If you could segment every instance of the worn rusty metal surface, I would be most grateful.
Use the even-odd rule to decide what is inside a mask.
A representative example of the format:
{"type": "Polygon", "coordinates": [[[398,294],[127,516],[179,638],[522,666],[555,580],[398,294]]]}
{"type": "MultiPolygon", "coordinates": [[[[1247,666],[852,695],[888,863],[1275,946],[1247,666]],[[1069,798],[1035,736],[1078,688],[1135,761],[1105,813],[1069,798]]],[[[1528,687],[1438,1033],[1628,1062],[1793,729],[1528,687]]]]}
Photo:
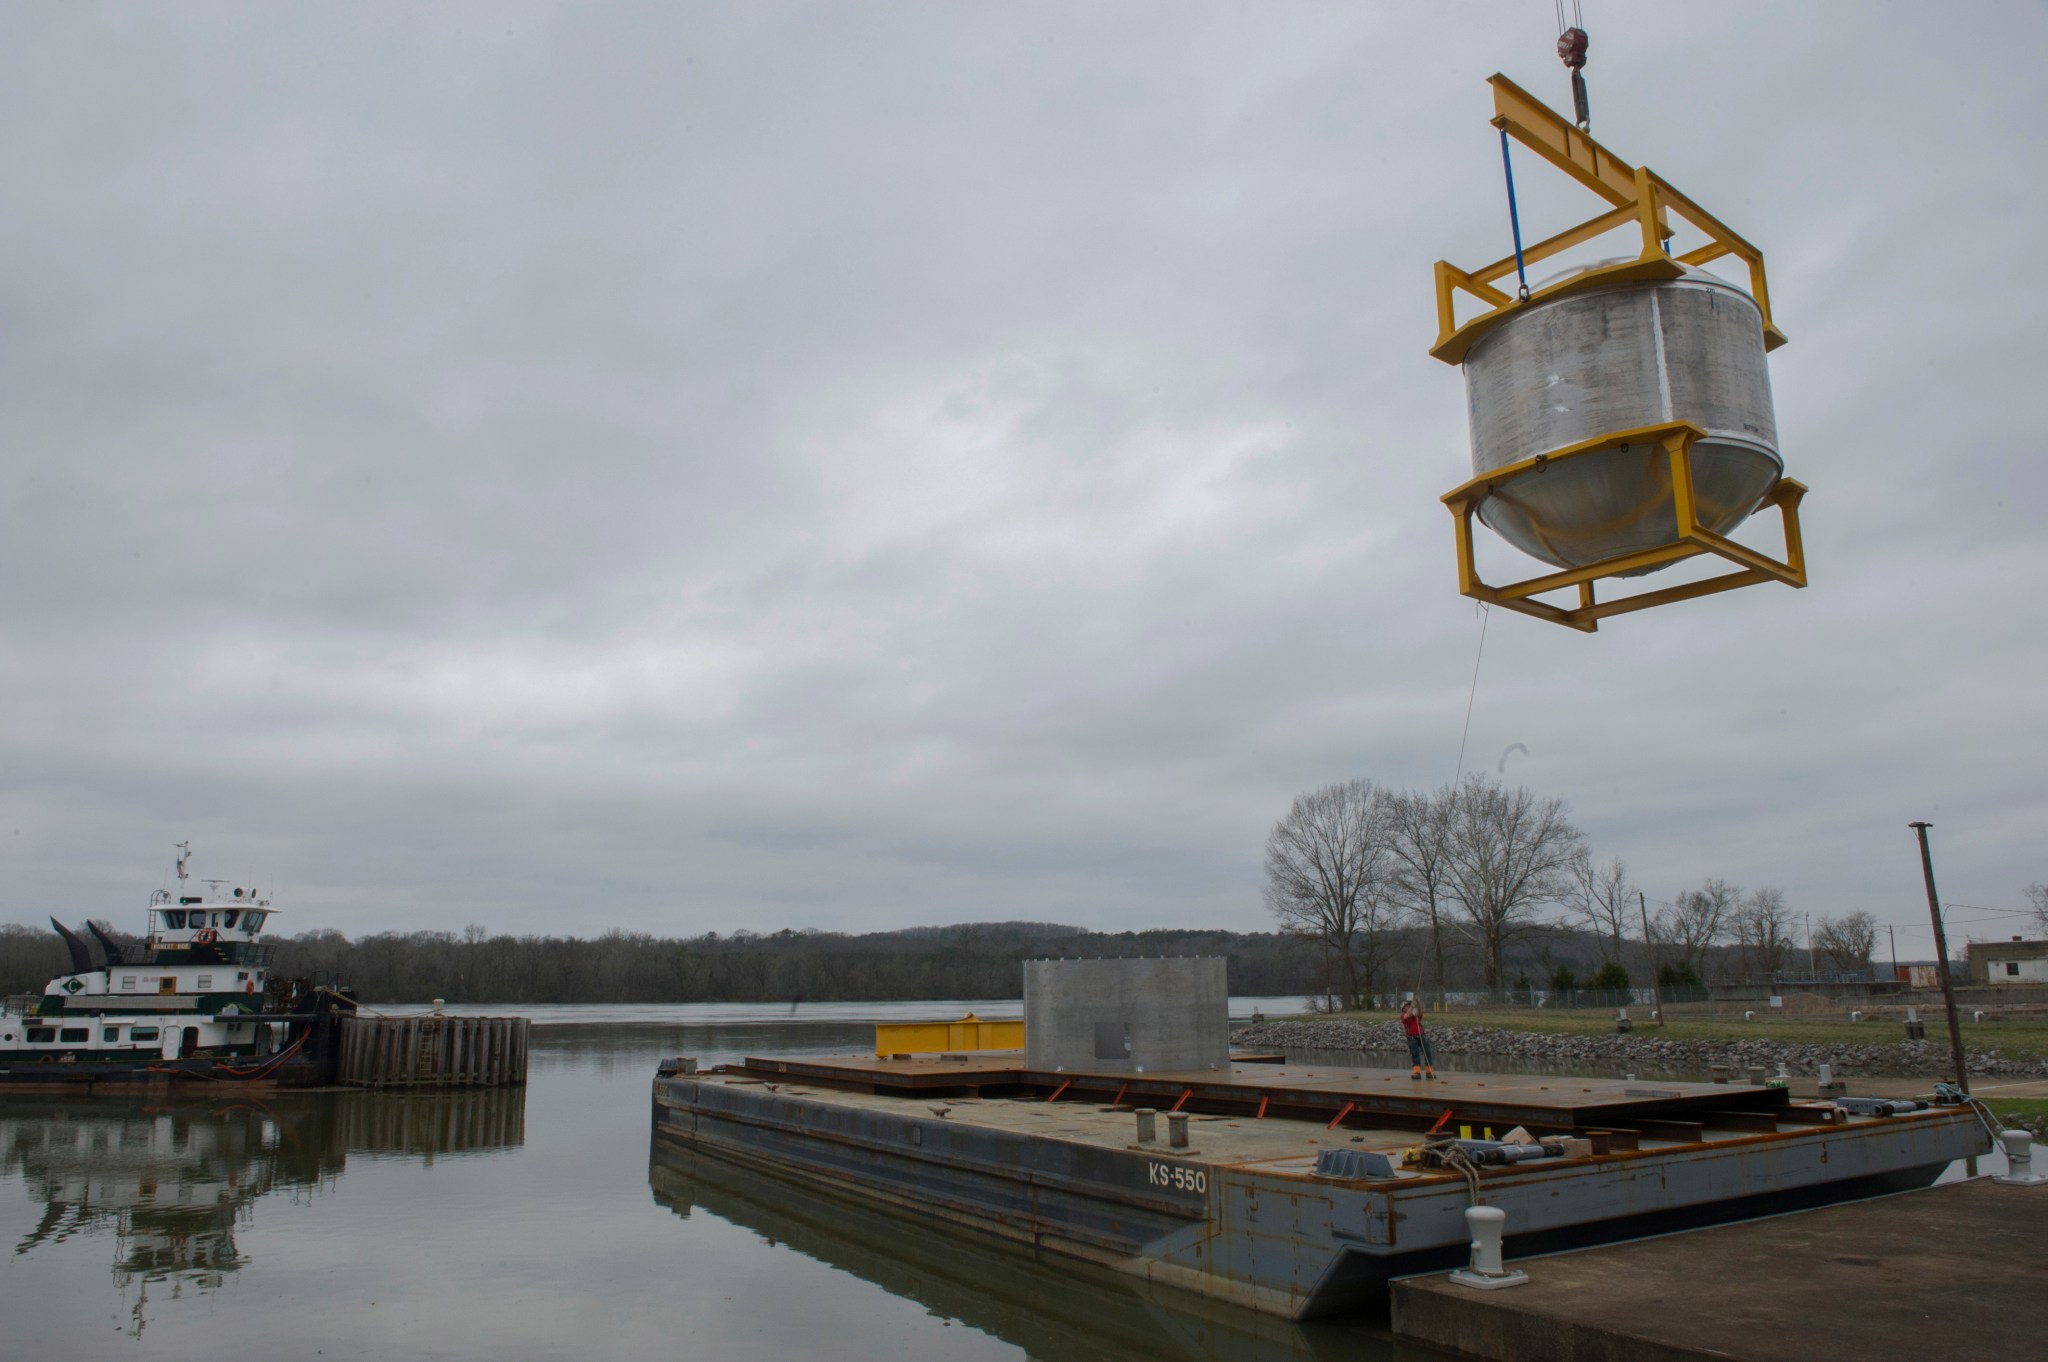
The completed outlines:
{"type": "Polygon", "coordinates": [[[1331,1116],[1353,1103],[1361,1121],[1393,1117],[1402,1128],[1420,1120],[1424,1128],[1451,1106],[1461,1121],[1561,1129],[1658,1116],[1682,1119],[1695,1110],[1772,1111],[1789,1103],[1785,1089],[1747,1085],[1456,1073],[1418,1084],[1402,1070],[1338,1069],[1267,1063],[1234,1063],[1225,1069],[1143,1074],[1032,1070],[1015,1051],[940,1059],[887,1060],[868,1056],[745,1059],[742,1066],[750,1073],[899,1092],[1027,1089],[1047,1093],[1065,1084],[1075,1098],[1121,1093],[1128,1099],[1163,1098],[1169,1107],[1181,1092],[1192,1090],[1189,1109],[1225,1112],[1253,1111],[1262,1099],[1290,1114],[1331,1116]]]}

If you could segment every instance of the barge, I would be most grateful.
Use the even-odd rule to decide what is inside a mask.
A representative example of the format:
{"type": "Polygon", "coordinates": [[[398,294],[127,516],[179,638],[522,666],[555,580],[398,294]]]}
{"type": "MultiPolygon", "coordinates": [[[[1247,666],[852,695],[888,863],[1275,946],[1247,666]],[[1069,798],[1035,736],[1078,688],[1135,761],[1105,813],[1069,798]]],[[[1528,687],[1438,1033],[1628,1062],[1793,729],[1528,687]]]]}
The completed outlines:
{"type": "Polygon", "coordinates": [[[1098,1264],[1158,1284],[1300,1320],[1381,1304],[1391,1277],[1460,1266],[1469,1253],[1465,1209],[1477,1200],[1505,1211],[1510,1258],[1927,1186],[1953,1161],[1987,1152],[1991,1141],[1971,1109],[1910,1104],[1796,1102],[1772,1086],[1461,1074],[1418,1085],[1404,1072],[1231,1063],[1176,1072],[1038,1068],[1017,1052],[931,1057],[749,1058],[700,1073],[684,1062],[665,1064],[653,1087],[653,1140],[709,1153],[782,1178],[1005,1239],[1030,1251],[1098,1264]]]}

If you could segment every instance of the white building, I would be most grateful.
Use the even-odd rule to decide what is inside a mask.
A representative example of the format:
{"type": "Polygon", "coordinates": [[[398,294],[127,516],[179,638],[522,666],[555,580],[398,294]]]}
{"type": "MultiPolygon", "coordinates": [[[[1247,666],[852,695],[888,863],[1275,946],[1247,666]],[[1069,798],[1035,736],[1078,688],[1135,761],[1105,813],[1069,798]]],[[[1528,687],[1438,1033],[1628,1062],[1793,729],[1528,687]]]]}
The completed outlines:
{"type": "Polygon", "coordinates": [[[1969,943],[1970,972],[1974,981],[1989,984],[2048,983],[2048,941],[2028,941],[2016,936],[2007,942],[1969,943]]]}

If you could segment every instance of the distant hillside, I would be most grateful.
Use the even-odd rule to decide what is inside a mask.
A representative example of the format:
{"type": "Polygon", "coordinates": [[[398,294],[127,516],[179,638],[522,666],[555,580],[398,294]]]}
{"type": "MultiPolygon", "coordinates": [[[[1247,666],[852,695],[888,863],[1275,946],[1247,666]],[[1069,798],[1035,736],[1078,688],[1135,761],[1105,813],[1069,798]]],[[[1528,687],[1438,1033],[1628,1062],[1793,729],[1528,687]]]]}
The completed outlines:
{"type": "MultiPolygon", "coordinates": [[[[281,939],[273,968],[278,974],[349,983],[365,999],[415,1001],[439,996],[468,1003],[646,1003],[712,1001],[856,1001],[1019,997],[1022,960],[1050,956],[1222,955],[1228,959],[1230,986],[1234,994],[1304,994],[1314,989],[1314,960],[1280,934],[1178,929],[1102,934],[1051,923],[1003,922],[912,928],[859,935],[786,929],[769,934],[743,932],[678,939],[613,930],[595,938],[434,933],[376,934],[352,940],[337,931],[316,931],[281,939]]],[[[63,944],[53,931],[0,925],[0,992],[39,992],[48,979],[71,968],[63,944]]]]}

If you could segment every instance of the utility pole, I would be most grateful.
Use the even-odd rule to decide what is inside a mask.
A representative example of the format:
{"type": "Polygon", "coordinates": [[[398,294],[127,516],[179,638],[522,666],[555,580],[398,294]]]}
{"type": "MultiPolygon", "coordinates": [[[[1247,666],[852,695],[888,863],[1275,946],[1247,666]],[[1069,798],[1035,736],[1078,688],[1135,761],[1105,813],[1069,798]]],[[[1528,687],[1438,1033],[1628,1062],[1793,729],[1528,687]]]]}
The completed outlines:
{"type": "Polygon", "coordinates": [[[1916,821],[1909,824],[1917,833],[1937,952],[1936,966],[1943,993],[1958,1085],[1966,1097],[1970,1091],[1958,1017],[1950,974],[1945,932],[1932,866],[1928,830],[1933,825],[1925,821],[1916,821]]]}
{"type": "Polygon", "coordinates": [[[1811,915],[1809,911],[1804,914],[1809,960],[1809,979],[1817,982],[1817,967],[1813,944],[1811,928],[1811,915]]]}
{"type": "Polygon", "coordinates": [[[1893,983],[1898,981],[1898,964],[1896,954],[1896,946],[1895,927],[1888,924],[1887,929],[1890,946],[1891,962],[1893,970],[1893,983]]]}
{"type": "Polygon", "coordinates": [[[1655,950],[1647,916],[1646,899],[1643,891],[1639,890],[1639,903],[1651,978],[1653,999],[1657,1000],[1656,1014],[1660,1028],[1663,1024],[1662,1011],[1661,986],[1658,981],[1658,968],[1655,950]]]}

